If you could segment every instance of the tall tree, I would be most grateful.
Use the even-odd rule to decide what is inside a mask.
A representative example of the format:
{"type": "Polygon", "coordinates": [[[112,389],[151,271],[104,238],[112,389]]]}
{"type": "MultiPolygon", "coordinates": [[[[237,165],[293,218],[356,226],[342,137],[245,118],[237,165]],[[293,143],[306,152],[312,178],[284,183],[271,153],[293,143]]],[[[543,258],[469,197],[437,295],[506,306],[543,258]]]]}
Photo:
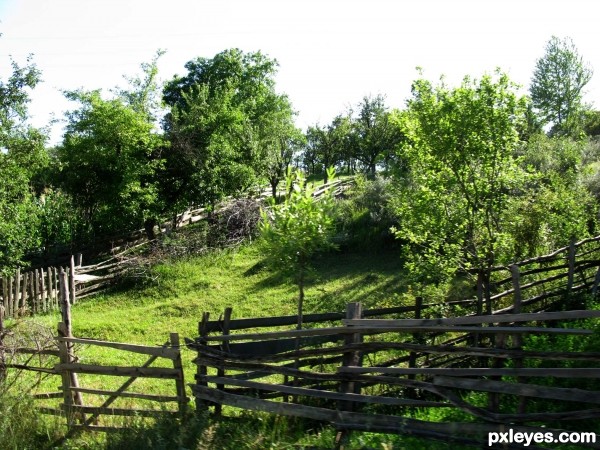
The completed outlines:
{"type": "Polygon", "coordinates": [[[466,78],[460,87],[452,89],[443,84],[434,87],[428,80],[420,79],[413,83],[412,96],[408,103],[408,113],[404,116],[403,129],[408,139],[402,147],[409,162],[409,173],[398,180],[403,186],[399,191],[396,205],[400,223],[396,236],[413,243],[410,263],[415,273],[432,281],[461,268],[474,267],[484,269],[494,264],[506,254],[506,236],[502,213],[515,187],[519,186],[524,176],[513,155],[518,141],[519,120],[523,120],[525,104],[515,93],[516,89],[506,75],[499,73],[494,77],[486,75],[479,81],[466,78]]]}
{"type": "Polygon", "coordinates": [[[172,204],[188,205],[192,203],[213,204],[224,196],[248,189],[261,177],[270,176],[271,164],[282,150],[281,145],[295,134],[292,125],[293,112],[286,96],[276,93],[274,79],[277,63],[259,52],[246,54],[236,48],[219,53],[213,58],[198,58],[185,64],[189,74],[182,77],[176,77],[165,86],[164,99],[171,112],[165,117],[165,128],[172,146],[166,154],[168,176],[172,181],[166,195],[172,204]]]}
{"type": "Polygon", "coordinates": [[[149,121],[146,111],[137,110],[119,98],[107,99],[102,98],[100,91],[74,91],[66,93],[67,98],[80,104],[79,108],[67,114],[67,124],[63,142],[57,151],[63,173],[62,186],[65,191],[71,194],[95,234],[102,234],[133,230],[143,225],[146,220],[154,218],[158,207],[158,192],[154,173],[160,162],[155,152],[162,146],[161,137],[153,132],[154,125],[149,121]]]}
{"type": "Polygon", "coordinates": [[[11,60],[12,73],[7,80],[0,80],[0,271],[8,270],[21,263],[24,253],[37,245],[37,211],[34,181],[38,172],[47,164],[47,154],[45,150],[46,134],[42,131],[34,128],[27,124],[28,114],[29,90],[34,88],[41,81],[40,72],[29,58],[24,67],[11,60]]]}
{"type": "Polygon", "coordinates": [[[337,115],[329,125],[323,127],[317,124],[308,128],[307,133],[307,145],[309,153],[314,153],[321,170],[325,175],[323,182],[328,183],[327,169],[331,167],[335,167],[344,157],[346,149],[350,146],[351,132],[351,119],[347,116],[337,115]]]}
{"type": "Polygon", "coordinates": [[[592,68],[587,64],[579,54],[572,40],[568,37],[563,40],[553,35],[546,45],[544,56],[537,60],[530,87],[530,93],[534,107],[539,111],[545,123],[552,124],[552,133],[557,134],[572,134],[578,131],[583,110],[583,89],[591,79],[593,72],[592,68]]]}
{"type": "Polygon", "coordinates": [[[358,115],[353,122],[354,131],[353,148],[353,153],[356,159],[361,162],[366,172],[372,175],[376,173],[376,167],[378,163],[389,159],[389,155],[393,152],[402,139],[402,135],[398,127],[394,125],[390,119],[390,114],[385,105],[385,98],[380,95],[373,97],[364,97],[363,101],[359,105],[358,115]]]}

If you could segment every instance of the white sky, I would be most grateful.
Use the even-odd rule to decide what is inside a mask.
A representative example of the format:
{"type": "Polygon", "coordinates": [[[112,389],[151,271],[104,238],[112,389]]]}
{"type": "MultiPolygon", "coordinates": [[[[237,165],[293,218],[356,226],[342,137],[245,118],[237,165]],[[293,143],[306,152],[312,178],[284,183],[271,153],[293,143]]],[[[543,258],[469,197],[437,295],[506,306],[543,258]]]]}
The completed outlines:
{"type": "MultiPolygon", "coordinates": [[[[276,80],[278,90],[288,94],[298,114],[297,123],[302,129],[317,122],[324,124],[366,95],[385,94],[388,107],[403,107],[418,65],[424,68],[427,79],[436,80],[444,73],[449,83],[456,84],[466,75],[478,77],[499,67],[510,75],[511,79],[527,88],[537,59],[543,55],[545,45],[552,35],[572,38],[580,53],[598,72],[587,87],[586,100],[600,106],[600,28],[597,23],[596,2],[589,0],[302,0],[0,0],[0,75],[3,79],[10,73],[9,54],[22,64],[29,53],[34,53],[34,61],[42,71],[44,83],[34,90],[30,110],[35,126],[47,125],[51,113],[62,119],[64,110],[72,106],[62,97],[61,89],[106,89],[125,84],[122,76],[138,74],[139,63],[150,61],[157,48],[168,50],[158,64],[163,80],[184,72],[184,63],[198,56],[210,57],[227,48],[237,47],[247,52],[259,50],[278,61],[280,66],[276,80]]],[[[60,140],[60,131],[55,126],[53,142],[60,140]]]]}

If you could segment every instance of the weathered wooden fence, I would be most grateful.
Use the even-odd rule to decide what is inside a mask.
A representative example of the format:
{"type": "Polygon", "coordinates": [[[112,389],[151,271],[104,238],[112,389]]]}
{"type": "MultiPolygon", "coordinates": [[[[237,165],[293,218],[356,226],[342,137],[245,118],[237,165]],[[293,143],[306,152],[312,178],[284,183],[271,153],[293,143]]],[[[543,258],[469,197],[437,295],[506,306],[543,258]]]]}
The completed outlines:
{"type": "MultiPolygon", "coordinates": [[[[150,346],[74,337],[72,333],[67,273],[63,272],[60,277],[61,303],[62,322],[58,325],[58,335],[55,339],[55,345],[35,348],[17,348],[13,346],[7,347],[0,341],[0,353],[3,357],[5,376],[8,370],[37,372],[50,376],[61,377],[60,391],[34,394],[34,398],[44,403],[37,408],[42,413],[65,416],[70,433],[83,428],[96,431],[108,431],[119,425],[103,418],[116,416],[129,417],[163,417],[169,415],[183,416],[188,402],[185,390],[184,375],[180,349],[179,334],[171,333],[169,340],[162,346],[150,346]],[[122,361],[128,361],[132,354],[149,355],[148,360],[140,365],[87,364],[79,362],[75,349],[75,345],[100,347],[123,352],[122,361]],[[80,374],[101,377],[125,377],[126,381],[114,390],[100,389],[88,386],[80,382],[80,374]],[[161,381],[155,388],[159,393],[148,393],[149,386],[144,386],[145,392],[132,392],[128,389],[137,379],[164,380],[173,380],[173,385],[167,389],[161,381]],[[161,408],[144,408],[119,405],[120,400],[130,401],[132,399],[141,400],[147,405],[159,403],[161,408]],[[45,364],[32,362],[31,356],[23,362],[14,356],[20,354],[36,356],[44,360],[45,364]],[[156,360],[169,360],[172,367],[153,366],[156,360]],[[59,405],[48,405],[55,399],[62,399],[59,405]],[[48,364],[47,358],[54,358],[55,364],[48,364]],[[13,357],[7,362],[6,353],[11,353],[13,357]],[[165,403],[173,405],[170,409],[163,407],[165,403]]],[[[95,381],[97,385],[106,386],[106,382],[95,381]]]]}
{"type": "Polygon", "coordinates": [[[295,330],[296,316],[232,319],[232,309],[227,309],[221,319],[211,321],[207,312],[199,324],[198,337],[186,344],[198,352],[196,381],[192,386],[198,409],[213,407],[218,414],[224,405],[330,422],[340,430],[338,445],[342,444],[347,430],[359,430],[409,434],[448,441],[479,445],[489,432],[502,432],[509,426],[516,431],[563,431],[579,420],[600,419],[600,352],[552,348],[552,344],[559,336],[576,336],[581,345],[595,334],[578,323],[600,318],[600,311],[586,309],[586,299],[596,295],[600,278],[600,236],[575,243],[544,256],[476,273],[473,298],[433,305],[418,298],[414,306],[362,311],[361,304],[349,304],[346,313],[306,314],[303,321],[307,329],[295,330]],[[416,408],[444,408],[458,410],[472,418],[469,422],[430,422],[409,418],[416,408]],[[455,317],[435,318],[440,306],[461,312],[455,317]],[[535,348],[535,339],[546,339],[543,349],[535,348]],[[561,426],[539,428],[539,422],[561,426]]]}

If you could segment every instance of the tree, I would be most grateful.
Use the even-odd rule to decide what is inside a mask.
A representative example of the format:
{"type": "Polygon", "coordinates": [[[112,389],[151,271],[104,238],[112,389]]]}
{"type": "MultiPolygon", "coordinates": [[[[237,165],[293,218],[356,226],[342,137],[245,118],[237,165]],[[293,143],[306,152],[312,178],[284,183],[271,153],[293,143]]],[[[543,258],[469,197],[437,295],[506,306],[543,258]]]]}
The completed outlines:
{"type": "Polygon", "coordinates": [[[561,39],[553,35],[546,45],[545,53],[543,57],[537,60],[530,87],[530,93],[534,107],[538,110],[546,124],[552,124],[552,133],[557,134],[573,134],[578,131],[582,114],[584,107],[582,102],[583,90],[590,80],[593,73],[592,69],[579,54],[573,42],[570,38],[561,39]]]}
{"type": "Polygon", "coordinates": [[[57,151],[62,173],[61,187],[71,195],[94,234],[102,234],[135,230],[149,220],[153,221],[160,207],[155,172],[160,163],[155,152],[162,146],[161,137],[153,132],[154,125],[150,122],[146,111],[136,109],[119,98],[103,99],[99,91],[72,91],[66,93],[67,98],[80,103],[80,107],[68,113],[66,130],[63,140],[57,151]]]}
{"type": "Polygon", "coordinates": [[[438,281],[460,269],[476,268],[483,270],[504,259],[508,245],[502,213],[510,197],[523,182],[525,174],[519,167],[514,155],[518,140],[519,123],[524,117],[525,102],[515,94],[516,88],[503,73],[497,73],[495,77],[487,75],[478,81],[465,78],[460,87],[451,89],[442,83],[436,87],[423,78],[414,82],[407,112],[403,117],[402,127],[407,139],[403,147],[409,166],[408,173],[396,180],[400,187],[396,200],[399,225],[396,231],[397,236],[412,244],[409,254],[409,266],[422,281],[438,281]]]}
{"type": "MultiPolygon", "coordinates": [[[[286,179],[286,190],[288,194],[282,204],[272,206],[270,210],[262,210],[262,219],[260,224],[261,242],[265,256],[272,267],[285,275],[292,277],[299,289],[298,302],[298,329],[302,326],[303,303],[305,295],[304,290],[313,255],[320,251],[325,251],[334,247],[331,239],[334,228],[332,212],[333,200],[330,190],[318,199],[314,198],[312,190],[305,181],[304,174],[300,171],[293,171],[289,168],[286,179]]],[[[330,180],[334,177],[334,169],[328,169],[330,180]]]]}
{"type": "Polygon", "coordinates": [[[331,124],[325,127],[318,125],[309,127],[306,134],[307,138],[307,145],[309,154],[315,154],[317,162],[325,175],[324,183],[328,183],[327,170],[330,167],[335,167],[343,158],[346,150],[350,144],[351,122],[350,118],[346,116],[338,115],[333,120],[331,124]]]}
{"type": "Polygon", "coordinates": [[[353,154],[356,159],[361,162],[366,172],[370,174],[371,176],[375,174],[377,164],[382,161],[387,161],[398,145],[402,140],[403,136],[398,127],[394,125],[390,119],[390,114],[385,105],[385,98],[379,94],[376,98],[369,97],[365,97],[359,107],[358,115],[353,122],[353,154]]]}
{"type": "Polygon", "coordinates": [[[237,49],[230,49],[218,54],[213,58],[198,58],[187,63],[188,75],[177,77],[165,85],[164,99],[170,110],[163,123],[172,146],[166,154],[167,172],[171,182],[164,184],[170,189],[165,194],[171,204],[188,205],[195,203],[213,205],[224,196],[245,191],[263,177],[272,177],[272,170],[277,171],[277,158],[287,151],[281,145],[288,145],[295,132],[292,125],[293,112],[287,97],[276,93],[274,79],[277,63],[258,52],[246,54],[237,49]]]}
{"type": "Polygon", "coordinates": [[[29,58],[25,66],[20,66],[12,60],[12,73],[7,80],[0,80],[0,270],[9,270],[20,264],[26,251],[36,247],[38,243],[36,189],[35,181],[40,171],[47,165],[48,159],[45,149],[46,136],[44,132],[27,125],[28,114],[29,90],[35,88],[40,81],[41,74],[29,58]]]}

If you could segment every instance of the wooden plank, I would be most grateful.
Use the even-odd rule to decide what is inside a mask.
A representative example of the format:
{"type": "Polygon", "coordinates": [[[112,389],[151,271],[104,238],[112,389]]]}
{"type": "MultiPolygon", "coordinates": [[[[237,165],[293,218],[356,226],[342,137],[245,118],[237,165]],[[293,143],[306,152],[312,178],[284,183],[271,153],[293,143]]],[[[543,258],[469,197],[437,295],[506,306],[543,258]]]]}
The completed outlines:
{"type": "MultiPolygon", "coordinates": [[[[436,326],[390,327],[364,327],[360,330],[362,334],[377,334],[390,332],[407,333],[412,333],[416,331],[427,332],[433,332],[442,331],[446,332],[487,333],[532,333],[553,334],[576,335],[590,335],[594,333],[592,330],[580,329],[551,328],[537,327],[522,327],[518,328],[510,327],[495,327],[455,326],[441,326],[436,326]]],[[[339,334],[352,334],[356,332],[356,329],[345,327],[337,327],[333,328],[325,328],[281,331],[277,332],[255,333],[238,334],[230,335],[208,336],[204,339],[208,341],[254,340],[261,340],[273,338],[288,337],[317,336],[339,334]]]]}
{"type": "Polygon", "coordinates": [[[83,388],[79,387],[80,388],[71,388],[72,391],[96,395],[109,396],[115,396],[126,398],[134,398],[154,401],[159,402],[175,402],[179,401],[179,396],[170,396],[151,394],[147,394],[131,392],[120,392],[103,390],[97,389],[83,388]]]}
{"type": "Polygon", "coordinates": [[[178,333],[170,333],[170,339],[171,349],[177,352],[177,356],[173,360],[173,368],[179,372],[179,376],[175,379],[179,411],[182,416],[185,414],[187,408],[188,400],[185,389],[184,373],[183,368],[180,351],[180,341],[178,333]]]}
{"type": "Polygon", "coordinates": [[[425,326],[450,325],[471,325],[489,323],[501,323],[539,321],[546,321],[569,320],[600,317],[600,311],[596,310],[573,310],[569,311],[548,312],[532,313],[522,313],[495,315],[470,316],[451,318],[423,319],[366,319],[342,320],[342,324],[360,327],[402,327],[425,326]]]}
{"type": "Polygon", "coordinates": [[[63,392],[61,391],[59,392],[45,393],[33,394],[32,397],[34,399],[48,399],[63,398],[63,392]]]}
{"type": "Polygon", "coordinates": [[[432,375],[442,375],[462,377],[481,376],[505,376],[538,377],[573,378],[596,378],[600,377],[600,368],[408,368],[386,367],[338,367],[338,373],[364,374],[367,373],[380,373],[388,375],[407,375],[411,374],[432,375]]]}
{"type": "MultiPolygon", "coordinates": [[[[349,423],[360,423],[365,427],[365,431],[377,431],[383,427],[395,433],[413,433],[419,431],[441,432],[456,436],[473,435],[478,435],[482,438],[491,432],[506,432],[506,425],[502,424],[441,422],[430,422],[404,417],[331,410],[324,408],[264,400],[232,394],[196,385],[190,385],[196,397],[207,401],[218,402],[222,404],[251,410],[260,411],[281,415],[301,417],[333,423],[342,426],[349,423]]],[[[548,428],[538,428],[513,425],[513,432],[525,432],[538,431],[551,432],[558,431],[548,428]]]]}
{"type": "Polygon", "coordinates": [[[175,379],[181,376],[178,370],[170,368],[138,367],[114,366],[103,366],[86,364],[74,363],[64,364],[62,363],[55,366],[55,370],[62,371],[66,370],[76,373],[121,376],[131,376],[147,378],[168,378],[175,379]]]}
{"type": "MultiPolygon", "coordinates": [[[[288,316],[282,316],[242,319],[234,319],[230,321],[230,330],[234,330],[267,327],[277,327],[297,324],[297,315],[290,315],[288,316]]],[[[303,314],[303,323],[317,323],[342,320],[345,316],[344,313],[325,313],[303,314]]],[[[368,310],[364,311],[364,316],[367,317],[382,315],[395,314],[412,311],[414,310],[414,306],[392,307],[368,310]]],[[[216,320],[207,322],[206,329],[207,333],[217,332],[221,332],[222,322],[216,320]]]]}
{"type": "Polygon", "coordinates": [[[451,407],[452,405],[448,403],[415,400],[411,399],[380,396],[365,395],[350,393],[342,393],[308,388],[304,388],[286,385],[265,383],[238,379],[229,377],[204,376],[203,381],[248,388],[252,389],[278,392],[292,395],[303,396],[333,400],[338,400],[364,403],[402,406],[425,407],[451,407]]]}
{"type": "Polygon", "coordinates": [[[75,405],[72,409],[76,412],[79,412],[102,415],[125,416],[150,417],[162,417],[166,415],[177,415],[179,411],[165,410],[163,409],[157,410],[129,409],[125,408],[113,408],[99,407],[75,405]]]}
{"type": "Polygon", "coordinates": [[[66,342],[112,348],[125,351],[142,354],[151,355],[167,358],[173,360],[179,355],[179,350],[174,348],[149,346],[134,344],[121,343],[108,341],[102,341],[93,339],[69,337],[58,337],[57,340],[66,342]]]}
{"type": "Polygon", "coordinates": [[[471,390],[489,392],[493,392],[538,398],[565,401],[600,404],[600,392],[589,391],[573,388],[562,388],[538,386],[530,384],[514,383],[499,381],[466,379],[440,376],[435,376],[433,382],[434,386],[439,386],[471,390]]]}
{"type": "MultiPolygon", "coordinates": [[[[289,338],[287,339],[281,339],[249,342],[241,343],[230,343],[229,346],[230,353],[246,357],[253,357],[273,355],[284,353],[295,349],[297,338],[289,338]]],[[[303,348],[328,343],[338,342],[343,339],[343,335],[335,335],[331,336],[319,336],[300,338],[300,348],[303,348]]],[[[200,349],[202,347],[191,344],[190,348],[200,349]]],[[[211,348],[220,348],[220,344],[216,346],[208,346],[211,348]]],[[[294,357],[294,355],[290,355],[290,359],[294,357]]]]}
{"type": "Polygon", "coordinates": [[[2,282],[3,303],[4,311],[4,316],[7,318],[12,317],[12,314],[10,308],[10,301],[9,294],[7,277],[3,276],[1,280],[2,282]]]}

